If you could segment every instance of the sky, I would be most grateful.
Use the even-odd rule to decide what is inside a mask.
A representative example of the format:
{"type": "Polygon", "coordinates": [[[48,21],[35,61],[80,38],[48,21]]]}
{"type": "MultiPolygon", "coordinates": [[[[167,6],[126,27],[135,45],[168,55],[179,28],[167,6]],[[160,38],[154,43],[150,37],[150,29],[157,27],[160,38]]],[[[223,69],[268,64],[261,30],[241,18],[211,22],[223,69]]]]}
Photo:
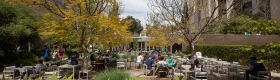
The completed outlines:
{"type": "Polygon", "coordinates": [[[122,4],[123,6],[122,7],[124,11],[123,12],[120,16],[122,18],[126,18],[126,16],[133,16],[135,18],[140,20],[141,22],[141,24],[145,29],[146,25],[146,20],[145,20],[147,17],[147,13],[151,11],[150,10],[148,6],[147,7],[148,1],[149,0],[119,0],[122,4]]]}

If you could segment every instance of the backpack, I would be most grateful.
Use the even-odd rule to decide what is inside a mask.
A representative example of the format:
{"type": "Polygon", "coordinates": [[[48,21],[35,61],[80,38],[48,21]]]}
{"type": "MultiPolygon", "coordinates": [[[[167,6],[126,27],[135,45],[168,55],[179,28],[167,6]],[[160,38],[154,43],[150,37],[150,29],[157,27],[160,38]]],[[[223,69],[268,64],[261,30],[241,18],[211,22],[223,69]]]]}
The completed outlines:
{"type": "Polygon", "coordinates": [[[267,71],[264,65],[262,64],[264,63],[257,63],[258,65],[257,69],[259,70],[257,71],[267,71]]]}

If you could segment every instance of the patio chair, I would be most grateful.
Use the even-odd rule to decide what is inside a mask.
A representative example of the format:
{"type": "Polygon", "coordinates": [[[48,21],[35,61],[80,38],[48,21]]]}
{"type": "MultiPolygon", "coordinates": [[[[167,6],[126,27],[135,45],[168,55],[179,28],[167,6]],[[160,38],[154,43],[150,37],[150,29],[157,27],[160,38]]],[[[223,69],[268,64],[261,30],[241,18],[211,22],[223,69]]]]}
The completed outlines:
{"type": "Polygon", "coordinates": [[[250,75],[250,80],[255,80],[253,79],[262,80],[271,80],[271,72],[269,71],[258,71],[257,76],[250,75]]]}
{"type": "Polygon", "coordinates": [[[212,74],[213,77],[211,77],[211,80],[224,80],[224,79],[221,79],[222,77],[227,77],[228,76],[228,74],[215,73],[214,71],[212,74]],[[213,79],[214,78],[214,79],[213,79]]]}
{"type": "MultiPolygon", "coordinates": [[[[50,80],[50,79],[52,75],[52,74],[56,74],[62,70],[58,71],[57,68],[59,66],[55,65],[53,65],[51,66],[47,69],[48,70],[44,72],[44,79],[50,80]]],[[[58,79],[63,78],[61,76],[57,76],[58,79]]]]}
{"type": "Polygon", "coordinates": [[[44,67],[46,68],[40,68],[38,72],[40,73],[36,74],[30,74],[28,78],[35,79],[44,75],[48,68],[49,67],[44,67]]]}
{"type": "Polygon", "coordinates": [[[224,80],[220,78],[227,77],[228,77],[229,73],[228,75],[228,65],[224,65],[220,63],[216,62],[213,63],[214,67],[213,69],[212,67],[212,72],[213,78],[212,76],[211,80],[224,80]]]}
{"type": "Polygon", "coordinates": [[[177,63],[174,65],[176,66],[173,70],[172,68],[173,75],[172,77],[180,76],[179,77],[185,76],[185,75],[182,70],[182,69],[183,68],[178,66],[182,66],[183,62],[177,60],[177,63]],[[175,71],[178,70],[180,71],[175,71]]]}
{"type": "Polygon", "coordinates": [[[13,79],[15,78],[14,74],[14,70],[12,70],[16,67],[14,66],[8,66],[10,67],[5,67],[3,71],[3,79],[8,79],[6,78],[13,79]]]}
{"type": "Polygon", "coordinates": [[[92,72],[92,65],[89,65],[87,69],[83,69],[80,71],[79,72],[79,78],[81,78],[81,74],[83,75],[87,74],[86,75],[87,80],[90,80],[88,79],[89,77],[89,76],[92,72]]]}
{"type": "Polygon", "coordinates": [[[244,71],[242,71],[236,67],[239,65],[231,65],[230,67],[229,65],[228,74],[228,79],[230,80],[230,79],[234,80],[238,80],[239,75],[240,76],[244,76],[245,72],[244,74],[244,71]]]}
{"type": "Polygon", "coordinates": [[[136,61],[134,67],[135,65],[135,69],[138,69],[139,66],[141,70],[142,69],[145,67],[143,67],[143,63],[138,63],[136,61]]]}
{"type": "Polygon", "coordinates": [[[117,62],[117,68],[124,68],[124,70],[127,70],[127,65],[126,67],[127,59],[118,59],[117,62]]]}
{"type": "Polygon", "coordinates": [[[168,73],[169,75],[169,70],[168,66],[158,66],[155,70],[153,74],[155,75],[156,73],[158,77],[167,77],[168,73]]]}
{"type": "Polygon", "coordinates": [[[195,80],[208,80],[208,73],[206,72],[195,72],[195,75],[190,77],[192,78],[190,79],[195,80]]]}

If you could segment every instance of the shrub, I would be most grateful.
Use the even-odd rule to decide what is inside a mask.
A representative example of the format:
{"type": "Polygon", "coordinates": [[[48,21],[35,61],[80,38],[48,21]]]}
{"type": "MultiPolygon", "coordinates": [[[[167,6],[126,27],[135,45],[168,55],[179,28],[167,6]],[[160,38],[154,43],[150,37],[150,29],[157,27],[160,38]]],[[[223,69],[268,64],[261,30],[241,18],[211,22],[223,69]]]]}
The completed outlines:
{"type": "Polygon", "coordinates": [[[120,55],[118,54],[112,54],[112,58],[120,59],[120,55]]]}
{"type": "Polygon", "coordinates": [[[28,66],[32,65],[32,64],[37,62],[36,56],[37,57],[39,57],[34,54],[36,53],[31,52],[23,51],[21,52],[16,52],[8,53],[4,53],[4,55],[2,56],[0,56],[0,62],[2,66],[2,64],[5,65],[14,65],[19,66],[19,64],[23,64],[24,66],[28,66]]]}
{"type": "Polygon", "coordinates": [[[183,58],[185,54],[181,53],[177,53],[176,56],[181,56],[179,57],[183,58]]]}
{"type": "Polygon", "coordinates": [[[122,58],[124,59],[128,59],[128,55],[123,55],[122,58]]]}
{"type": "Polygon", "coordinates": [[[115,69],[111,69],[113,70],[106,70],[105,72],[101,72],[97,73],[95,77],[94,76],[94,80],[126,80],[130,78],[130,74],[128,72],[121,70],[115,69]]]}
{"type": "Polygon", "coordinates": [[[136,55],[131,55],[130,58],[133,62],[136,57],[136,55]]]}
{"type": "MultiPolygon", "coordinates": [[[[19,60],[15,61],[15,66],[18,67],[20,66],[21,63],[23,66],[32,66],[34,62],[33,60],[27,59],[17,59],[19,60]]],[[[36,63],[35,62],[35,64],[36,64],[36,63]]]]}

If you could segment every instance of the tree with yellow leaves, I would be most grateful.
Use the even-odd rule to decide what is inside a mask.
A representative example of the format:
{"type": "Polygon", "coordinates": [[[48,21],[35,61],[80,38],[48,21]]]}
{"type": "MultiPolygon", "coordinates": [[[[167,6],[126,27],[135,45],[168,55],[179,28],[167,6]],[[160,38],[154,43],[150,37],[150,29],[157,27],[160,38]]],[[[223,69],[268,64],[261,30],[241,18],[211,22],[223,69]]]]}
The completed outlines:
{"type": "Polygon", "coordinates": [[[169,46],[170,46],[170,50],[172,53],[172,45],[176,43],[179,44],[184,44],[185,42],[183,38],[180,38],[177,34],[173,34],[176,33],[169,28],[173,28],[170,26],[161,26],[160,28],[148,26],[147,27],[148,32],[147,35],[152,38],[151,39],[148,43],[148,46],[154,46],[162,48],[169,46]]]}
{"type": "MultiPolygon", "coordinates": [[[[31,5],[48,11],[48,13],[44,15],[44,20],[40,24],[39,28],[40,28],[39,32],[42,38],[48,39],[52,39],[57,42],[63,42],[69,40],[79,40],[80,45],[83,49],[84,54],[86,54],[88,46],[93,43],[100,43],[106,46],[107,45],[115,46],[124,44],[128,44],[129,41],[131,41],[129,37],[130,33],[127,30],[127,25],[119,25],[119,21],[118,14],[120,3],[115,0],[5,0],[11,2],[15,2],[17,3],[31,5]]],[[[87,63],[87,58],[84,59],[85,63],[87,63]]]]}

